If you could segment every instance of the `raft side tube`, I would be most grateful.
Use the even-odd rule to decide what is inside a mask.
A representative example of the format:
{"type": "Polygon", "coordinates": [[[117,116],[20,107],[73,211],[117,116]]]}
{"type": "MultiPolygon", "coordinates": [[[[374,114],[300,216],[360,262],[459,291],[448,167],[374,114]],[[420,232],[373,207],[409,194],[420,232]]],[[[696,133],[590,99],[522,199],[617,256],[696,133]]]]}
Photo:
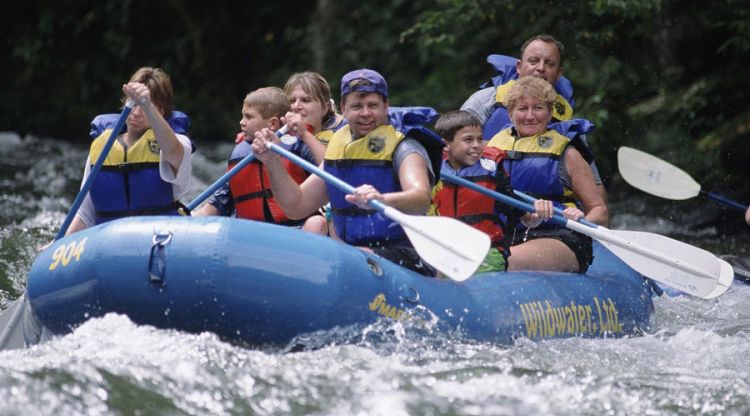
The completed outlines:
{"type": "Polygon", "coordinates": [[[575,336],[594,337],[631,335],[648,329],[653,306],[649,287],[642,277],[595,241],[595,260],[587,275],[529,272],[479,274],[462,283],[423,276],[330,238],[309,234],[294,228],[224,217],[140,217],[119,219],[80,232],[56,242],[36,259],[29,275],[27,298],[36,323],[51,334],[65,334],[89,318],[112,312],[126,314],[133,322],[195,333],[211,331],[228,340],[251,344],[284,344],[302,334],[349,325],[366,325],[378,319],[419,319],[415,307],[425,307],[437,317],[439,329],[457,330],[469,339],[509,344],[519,337],[539,339],[575,336]]]}

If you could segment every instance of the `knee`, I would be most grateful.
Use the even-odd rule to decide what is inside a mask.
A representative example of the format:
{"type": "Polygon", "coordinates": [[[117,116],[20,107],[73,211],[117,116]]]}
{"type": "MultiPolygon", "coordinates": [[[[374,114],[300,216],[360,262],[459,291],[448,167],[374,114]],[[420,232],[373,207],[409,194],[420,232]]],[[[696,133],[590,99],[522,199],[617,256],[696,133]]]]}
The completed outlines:
{"type": "Polygon", "coordinates": [[[326,219],[322,216],[316,215],[307,219],[304,224],[302,228],[303,231],[324,235],[328,235],[328,227],[326,219]]]}

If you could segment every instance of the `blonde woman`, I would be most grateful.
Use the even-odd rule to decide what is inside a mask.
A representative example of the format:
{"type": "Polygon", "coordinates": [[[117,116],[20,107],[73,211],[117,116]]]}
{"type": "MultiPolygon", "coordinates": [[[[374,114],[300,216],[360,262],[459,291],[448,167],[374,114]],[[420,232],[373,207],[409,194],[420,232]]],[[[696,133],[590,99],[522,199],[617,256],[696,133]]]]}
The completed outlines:
{"type": "MultiPolygon", "coordinates": [[[[501,131],[487,144],[509,152],[504,164],[513,188],[522,191],[540,199],[551,200],[537,213],[544,218],[549,218],[554,206],[564,209],[568,218],[576,219],[583,217],[590,221],[604,225],[608,219],[608,209],[601,193],[597,191],[595,180],[589,164],[566,136],[549,127],[557,94],[551,84],[542,78],[526,76],[516,81],[506,96],[506,105],[511,116],[512,126],[501,131]]],[[[547,270],[584,273],[592,261],[592,245],[591,238],[546,221],[533,229],[527,229],[520,225],[515,229],[508,270],[547,270]]]]}

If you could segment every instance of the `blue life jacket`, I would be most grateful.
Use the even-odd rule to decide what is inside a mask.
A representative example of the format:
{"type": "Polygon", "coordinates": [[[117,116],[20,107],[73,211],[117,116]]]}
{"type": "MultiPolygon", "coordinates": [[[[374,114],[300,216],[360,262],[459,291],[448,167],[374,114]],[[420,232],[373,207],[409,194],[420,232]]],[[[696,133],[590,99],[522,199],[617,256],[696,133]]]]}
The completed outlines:
{"type": "MultiPolygon", "coordinates": [[[[90,128],[90,137],[94,139],[107,129],[114,127],[119,118],[120,114],[112,113],[98,115],[91,121],[90,128]]],[[[166,120],[167,122],[176,134],[182,134],[187,136],[191,122],[189,116],[182,112],[181,111],[173,110],[171,116],[166,120]]],[[[192,153],[196,151],[197,147],[191,138],[192,153]]],[[[127,126],[126,123],[123,127],[123,132],[127,131],[127,126]]]]}
{"type": "MultiPolygon", "coordinates": [[[[107,155],[99,173],[96,177],[89,192],[95,211],[95,222],[98,224],[118,218],[143,215],[178,215],[179,202],[175,201],[172,184],[161,179],[159,168],[160,157],[158,144],[152,130],[148,129],[132,146],[126,147],[116,140],[107,155]]],[[[98,159],[110,137],[111,129],[107,129],[92,142],[89,157],[92,162],[98,159]]]]}
{"type": "Polygon", "coordinates": [[[323,121],[323,125],[321,129],[315,136],[317,139],[325,145],[327,145],[334,133],[347,124],[347,120],[338,114],[334,114],[327,119],[323,121]]]}
{"type": "Polygon", "coordinates": [[[547,127],[554,130],[570,139],[571,143],[588,163],[592,163],[595,159],[592,151],[585,140],[583,139],[586,134],[594,132],[596,128],[593,123],[586,119],[571,119],[571,120],[551,122],[547,127]]]}
{"type": "MultiPolygon", "coordinates": [[[[393,171],[393,156],[396,148],[406,137],[414,139],[421,143],[427,150],[434,174],[439,176],[443,146],[437,134],[426,128],[423,124],[431,122],[438,116],[434,109],[426,107],[389,107],[389,124],[381,125],[364,137],[352,141],[350,126],[345,126],[334,134],[327,147],[324,164],[326,171],[355,187],[367,183],[372,185],[381,193],[397,192],[401,190],[400,182],[393,171]]],[[[362,209],[344,200],[346,193],[328,184],[327,189],[331,204],[333,221],[337,235],[349,244],[372,246],[394,244],[408,244],[403,230],[399,225],[375,210],[362,209]]]]}
{"type": "MultiPolygon", "coordinates": [[[[159,171],[158,144],[150,128],[131,148],[125,149],[116,141],[106,159],[89,192],[95,211],[95,220],[97,224],[121,217],[143,215],[178,215],[177,209],[180,205],[174,198],[172,185],[162,180],[159,171]]],[[[109,135],[104,133],[110,131],[118,121],[120,114],[100,114],[91,121],[90,136],[95,139],[92,143],[89,156],[92,163],[96,161],[109,135]]],[[[190,124],[190,119],[184,112],[172,111],[172,115],[166,120],[176,134],[186,134],[190,124]]],[[[192,151],[197,149],[191,139],[192,151]]],[[[123,125],[123,131],[127,131],[127,125],[123,125]]]]}
{"type": "Polygon", "coordinates": [[[430,107],[413,106],[407,107],[397,107],[391,106],[389,109],[389,123],[395,128],[409,138],[415,139],[426,149],[436,181],[440,178],[440,170],[442,165],[444,144],[440,136],[426,126],[436,121],[439,115],[436,110],[430,107]]]}
{"type": "MultiPolygon", "coordinates": [[[[578,198],[569,187],[563,184],[558,174],[561,159],[568,146],[573,145],[578,149],[583,149],[582,156],[591,158],[591,152],[580,139],[576,139],[577,134],[584,134],[593,130],[594,125],[586,120],[579,119],[560,123],[552,123],[546,131],[533,136],[517,138],[512,127],[506,128],[492,138],[488,145],[505,151],[504,167],[510,179],[512,188],[529,194],[537,198],[551,200],[556,207],[563,209],[569,206],[580,206],[578,198]],[[571,141],[570,136],[575,137],[571,141]]],[[[547,227],[556,227],[552,222],[546,221],[540,226],[547,227]]]]}
{"type": "MultiPolygon", "coordinates": [[[[496,54],[488,56],[487,61],[496,70],[497,74],[489,81],[481,85],[481,88],[486,88],[492,86],[496,87],[496,93],[499,88],[518,78],[516,68],[517,58],[496,54]]],[[[492,113],[485,123],[483,129],[483,137],[488,140],[500,131],[508,127],[511,122],[507,110],[501,102],[495,102],[492,113]]],[[[572,84],[566,77],[562,76],[557,81],[554,86],[559,96],[556,106],[559,110],[560,114],[567,113],[571,113],[575,105],[573,98],[573,91],[572,84]]]]}

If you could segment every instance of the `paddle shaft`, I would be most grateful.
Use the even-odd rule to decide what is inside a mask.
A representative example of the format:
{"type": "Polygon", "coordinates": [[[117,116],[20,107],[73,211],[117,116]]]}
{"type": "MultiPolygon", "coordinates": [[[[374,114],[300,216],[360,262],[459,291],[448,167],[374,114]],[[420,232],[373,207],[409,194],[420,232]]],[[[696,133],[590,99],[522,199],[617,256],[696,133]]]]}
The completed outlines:
{"type": "MultiPolygon", "coordinates": [[[[444,217],[430,217],[422,215],[408,215],[377,200],[371,200],[367,203],[373,208],[400,225],[419,256],[438,270],[455,281],[463,281],[474,273],[482,262],[491,245],[488,235],[470,226],[452,218],[444,217]]],[[[331,174],[271,142],[267,142],[268,148],[276,153],[281,155],[306,170],[317,175],[329,184],[350,195],[356,191],[354,187],[331,174]]]]}
{"type": "Polygon", "coordinates": [[[650,154],[637,149],[625,146],[621,146],[618,150],[618,168],[624,180],[632,186],[640,190],[662,198],[674,200],[682,200],[692,198],[700,195],[718,202],[742,212],[746,211],[748,204],[742,204],[720,195],[702,189],[702,185],[686,172],[670,163],[650,154]]]}
{"type": "MultiPolygon", "coordinates": [[[[528,202],[532,203],[536,200],[533,197],[518,190],[514,190],[515,195],[519,196],[519,197],[528,202]]],[[[650,279],[649,282],[653,290],[658,296],[662,296],[664,292],[662,288],[652,279],[650,279]]],[[[592,228],[597,228],[598,225],[584,218],[580,218],[577,222],[592,228]]],[[[563,211],[557,207],[553,206],[553,212],[558,215],[563,216],[563,211]]]]}
{"type": "MultiPolygon", "coordinates": [[[[534,203],[535,198],[518,190],[514,190],[515,195],[530,203],[534,203]]],[[[580,218],[577,222],[584,225],[594,229],[600,226],[584,218],[580,218]]],[[[649,280],[650,283],[655,293],[660,297],[663,293],[663,289],[654,282],[654,280],[649,280]]],[[[563,216],[563,211],[557,207],[553,206],[553,212],[559,216],[563,216]]]]}
{"type": "MultiPolygon", "coordinates": [[[[189,212],[196,208],[206,199],[238,173],[242,169],[251,163],[256,160],[255,155],[251,153],[246,156],[231,169],[225,173],[188,204],[186,206],[189,212]]],[[[288,131],[288,127],[285,125],[276,132],[277,137],[283,136],[288,131]]]]}
{"type": "MultiPolygon", "coordinates": [[[[699,275],[706,278],[715,279],[713,275],[692,265],[681,262],[676,262],[671,258],[663,253],[654,250],[640,245],[634,242],[625,240],[615,235],[613,231],[592,223],[593,227],[589,226],[566,219],[560,214],[559,208],[550,219],[555,223],[593,238],[600,240],[622,247],[649,258],[672,266],[681,270],[699,275]]],[[[527,203],[522,202],[506,195],[491,190],[450,173],[444,172],[440,176],[446,180],[461,185],[509,205],[515,208],[523,210],[527,212],[534,212],[534,207],[527,203]]]]}
{"type": "Polygon", "coordinates": [[[738,210],[744,213],[747,209],[749,205],[743,205],[738,202],[732,200],[712,192],[701,190],[700,195],[719,202],[724,204],[730,207],[738,210]]]}
{"type": "Polygon", "coordinates": [[[133,101],[128,99],[100,154],[99,158],[91,169],[87,178],[75,199],[68,214],[55,238],[56,241],[64,236],[78,211],[85,198],[93,184],[94,180],[107,157],[116,139],[120,133],[134,105],[133,101]]]}
{"type": "Polygon", "coordinates": [[[21,321],[24,314],[24,308],[25,292],[21,297],[16,300],[11,306],[4,310],[0,316],[4,319],[4,314],[11,313],[4,325],[2,332],[0,332],[0,350],[4,350],[21,321]]]}
{"type": "Polygon", "coordinates": [[[188,204],[186,206],[187,210],[191,211],[198,207],[200,204],[234,176],[242,169],[255,160],[254,154],[251,153],[246,156],[231,169],[224,174],[219,178],[188,204]]]}
{"type": "MultiPolygon", "coordinates": [[[[340,190],[349,194],[354,193],[355,188],[346,182],[318,167],[289,151],[271,142],[267,142],[268,148],[272,151],[288,159],[308,171],[317,175],[340,190]]],[[[372,200],[368,202],[372,207],[382,213],[384,214],[387,206],[378,200],[372,200]]]]}
{"type": "MultiPolygon", "coordinates": [[[[535,203],[535,198],[518,190],[514,190],[514,193],[521,198],[531,204],[535,203]]],[[[597,228],[598,225],[584,218],[582,218],[577,221],[592,228],[597,228]]],[[[553,212],[559,216],[563,216],[563,210],[557,207],[553,206],[553,212]]],[[[558,225],[564,225],[563,223],[558,225]]]]}
{"type": "MultiPolygon", "coordinates": [[[[128,99],[115,125],[112,130],[108,139],[104,146],[100,155],[76,197],[54,240],[56,241],[64,236],[78,211],[92,185],[95,178],[109,153],[117,137],[120,133],[134,105],[132,100],[128,99]]],[[[24,306],[25,292],[21,297],[15,301],[11,308],[14,308],[0,336],[0,348],[4,348],[10,337],[19,324],[24,311],[24,306]]]]}

